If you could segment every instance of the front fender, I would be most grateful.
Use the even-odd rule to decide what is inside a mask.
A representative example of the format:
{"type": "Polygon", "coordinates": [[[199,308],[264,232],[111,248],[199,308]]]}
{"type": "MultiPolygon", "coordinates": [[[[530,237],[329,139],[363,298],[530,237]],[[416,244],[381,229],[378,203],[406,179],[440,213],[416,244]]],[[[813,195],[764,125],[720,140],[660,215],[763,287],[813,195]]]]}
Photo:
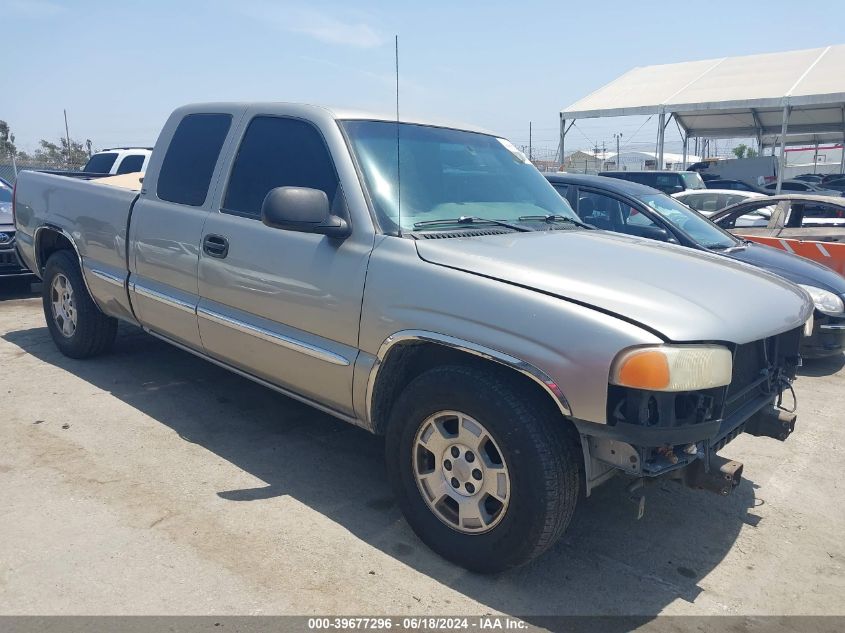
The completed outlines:
{"type": "Polygon", "coordinates": [[[380,361],[404,337],[422,337],[514,368],[537,382],[554,399],[563,414],[605,424],[609,368],[617,353],[628,346],[662,343],[657,336],[633,324],[587,307],[523,287],[423,261],[418,257],[412,240],[385,236],[375,247],[369,265],[362,312],[359,343],[361,363],[356,363],[356,411],[368,420],[372,388],[366,389],[378,374],[380,361]]]}

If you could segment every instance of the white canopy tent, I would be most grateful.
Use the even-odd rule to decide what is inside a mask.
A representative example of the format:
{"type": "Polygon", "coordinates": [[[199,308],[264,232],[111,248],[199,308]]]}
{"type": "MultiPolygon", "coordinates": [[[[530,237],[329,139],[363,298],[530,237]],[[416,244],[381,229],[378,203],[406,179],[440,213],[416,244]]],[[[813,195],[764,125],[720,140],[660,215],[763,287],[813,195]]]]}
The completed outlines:
{"type": "Polygon", "coordinates": [[[566,134],[576,119],[637,115],[658,115],[657,154],[662,165],[665,127],[673,117],[682,132],[685,155],[690,137],[715,138],[756,138],[760,147],[775,143],[781,147],[778,192],[781,184],[785,157],[783,150],[790,134],[808,138],[823,137],[827,141],[844,140],[845,134],[845,44],[822,48],[641,67],[635,68],[560,112],[560,150],[563,157],[566,134]]]}

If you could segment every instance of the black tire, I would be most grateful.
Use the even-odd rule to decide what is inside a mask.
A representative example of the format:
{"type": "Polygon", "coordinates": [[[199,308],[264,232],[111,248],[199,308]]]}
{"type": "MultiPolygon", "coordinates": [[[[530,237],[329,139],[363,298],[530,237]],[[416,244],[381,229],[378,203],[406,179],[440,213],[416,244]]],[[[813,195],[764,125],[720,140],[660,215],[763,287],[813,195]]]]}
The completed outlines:
{"type": "Polygon", "coordinates": [[[117,320],[102,313],[89,294],[81,273],[77,259],[71,251],[61,250],[50,256],[46,264],[42,285],[42,302],[47,325],[55,344],[64,355],[76,359],[89,358],[106,352],[112,345],[115,339],[117,330],[117,320]],[[76,330],[69,336],[64,335],[54,317],[52,305],[53,282],[58,275],[64,275],[73,291],[73,301],[76,314],[76,330]]]}
{"type": "Polygon", "coordinates": [[[501,371],[469,366],[444,366],[425,371],[405,388],[392,409],[386,439],[387,469],[400,507],[413,530],[433,550],[445,558],[470,570],[482,573],[494,573],[526,563],[543,552],[558,540],[570,521],[579,498],[579,458],[578,437],[570,423],[561,417],[558,411],[501,371]],[[510,500],[499,523],[487,532],[468,534],[449,526],[429,508],[417,485],[412,456],[417,431],[428,416],[448,409],[466,413],[484,426],[500,449],[510,474],[510,500]]]}

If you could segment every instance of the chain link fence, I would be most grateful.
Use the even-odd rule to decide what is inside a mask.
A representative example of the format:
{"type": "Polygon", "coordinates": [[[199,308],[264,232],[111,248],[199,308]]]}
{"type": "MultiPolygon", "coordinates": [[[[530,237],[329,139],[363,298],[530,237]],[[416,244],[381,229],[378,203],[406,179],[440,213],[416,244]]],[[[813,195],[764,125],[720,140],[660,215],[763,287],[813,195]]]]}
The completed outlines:
{"type": "Polygon", "coordinates": [[[25,170],[77,171],[81,170],[84,164],[72,165],[69,166],[66,161],[56,162],[51,162],[31,160],[16,160],[14,164],[7,158],[0,158],[0,178],[10,183],[14,184],[18,172],[25,170]]]}

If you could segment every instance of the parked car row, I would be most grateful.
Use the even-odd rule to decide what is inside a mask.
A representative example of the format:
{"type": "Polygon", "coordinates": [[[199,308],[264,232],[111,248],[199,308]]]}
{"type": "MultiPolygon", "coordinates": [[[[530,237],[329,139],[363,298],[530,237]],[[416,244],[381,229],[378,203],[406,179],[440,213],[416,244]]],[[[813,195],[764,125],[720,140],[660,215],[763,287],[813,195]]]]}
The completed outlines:
{"type": "Polygon", "coordinates": [[[0,178],[0,284],[7,287],[10,283],[17,285],[28,283],[35,278],[33,274],[21,264],[15,249],[15,228],[12,210],[13,188],[11,184],[0,178]]]}
{"type": "MultiPolygon", "coordinates": [[[[796,192],[805,193],[809,195],[818,195],[838,197],[844,196],[843,191],[824,185],[797,179],[786,180],[781,183],[781,192],[796,192]]],[[[777,182],[767,184],[763,187],[769,194],[774,194],[777,189],[777,182]]],[[[830,181],[834,183],[840,181],[830,181]]]]}
{"type": "Polygon", "coordinates": [[[708,190],[681,193],[674,196],[686,205],[725,228],[747,238],[809,258],[845,276],[845,200],[838,198],[797,194],[777,196],[766,196],[751,192],[716,191],[708,190]]]}
{"type": "MultiPolygon", "coordinates": [[[[818,263],[790,252],[769,247],[736,237],[666,194],[635,183],[577,174],[546,174],[547,179],[569,203],[583,221],[601,229],[668,242],[699,250],[705,250],[759,267],[798,284],[813,297],[815,308],[812,336],[802,339],[801,355],[808,359],[843,353],[845,347],[845,277],[818,263]]],[[[787,217],[798,218],[798,202],[789,197],[770,198],[757,194],[749,194],[751,202],[730,207],[736,211],[718,214],[727,227],[733,228],[733,222],[758,211],[766,204],[774,208],[790,202],[795,205],[792,213],[786,212],[787,217]]],[[[682,201],[711,194],[711,189],[677,195],[682,201]]],[[[742,234],[761,234],[769,229],[753,229],[742,234]]],[[[775,215],[781,218],[783,209],[775,215]]]]}
{"type": "MultiPolygon", "coordinates": [[[[833,313],[836,306],[817,293],[827,270],[775,250],[746,244],[660,191],[617,178],[557,176],[556,190],[509,141],[479,130],[294,104],[218,103],[181,107],[170,116],[152,153],[141,191],[63,175],[22,172],[13,199],[19,256],[42,280],[45,321],[58,350],[73,358],[91,358],[110,349],[120,319],[203,358],[385,438],[388,477],[409,525],[435,552],[470,569],[489,573],[525,563],[552,546],[565,530],[580,499],[613,476],[628,477],[632,495],[646,482],[665,480],[727,496],[741,480],[743,465],[717,454],[742,432],[783,441],[793,432],[798,415],[780,407],[800,364],[801,345],[814,330],[813,312],[833,313]]],[[[704,188],[697,174],[679,174],[676,181],[657,184],[682,190],[704,188]]],[[[831,279],[831,295],[844,291],[831,279]]]]}

